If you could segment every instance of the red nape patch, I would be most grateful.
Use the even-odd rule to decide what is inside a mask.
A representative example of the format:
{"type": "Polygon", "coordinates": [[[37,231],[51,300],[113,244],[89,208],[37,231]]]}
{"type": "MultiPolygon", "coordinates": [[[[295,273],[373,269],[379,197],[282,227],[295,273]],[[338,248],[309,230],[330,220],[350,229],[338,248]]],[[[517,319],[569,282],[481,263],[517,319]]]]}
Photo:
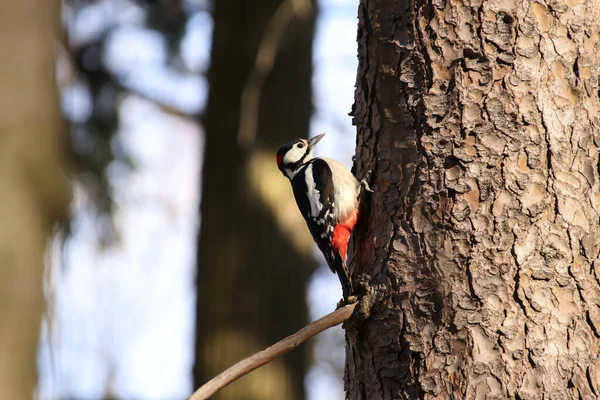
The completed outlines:
{"type": "Polygon", "coordinates": [[[332,239],[331,244],[333,249],[339,253],[343,261],[345,260],[347,251],[349,237],[356,224],[358,216],[358,212],[354,211],[344,222],[337,224],[334,230],[332,239]]]}
{"type": "Polygon", "coordinates": [[[277,165],[279,168],[282,162],[283,158],[283,156],[282,155],[277,155],[276,157],[277,165]]]}

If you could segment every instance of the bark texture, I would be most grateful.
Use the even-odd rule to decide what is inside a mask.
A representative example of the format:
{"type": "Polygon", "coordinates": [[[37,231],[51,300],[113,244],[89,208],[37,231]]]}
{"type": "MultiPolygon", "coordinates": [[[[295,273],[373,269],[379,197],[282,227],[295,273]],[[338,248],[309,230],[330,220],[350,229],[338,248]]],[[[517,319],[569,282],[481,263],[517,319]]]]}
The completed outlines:
{"type": "Polygon", "coordinates": [[[37,383],[36,358],[41,319],[45,308],[43,289],[44,257],[47,242],[56,221],[65,216],[70,196],[65,167],[67,145],[65,131],[61,130],[61,121],[53,71],[55,66],[55,41],[58,31],[59,3],[55,1],[25,2],[18,0],[5,0],[0,5],[0,51],[3,60],[0,65],[0,171],[0,399],[31,399],[37,383]]]}
{"type": "MultiPolygon", "coordinates": [[[[305,297],[306,284],[315,264],[312,257],[313,245],[308,231],[296,229],[305,224],[297,210],[288,182],[276,168],[275,155],[279,146],[295,137],[307,137],[311,110],[312,43],[315,13],[314,4],[306,0],[237,0],[214,3],[214,30],[211,67],[209,72],[210,94],[203,125],[206,131],[206,149],[203,175],[202,220],[199,251],[197,339],[195,380],[197,387],[237,362],[305,326],[308,318],[305,297]]],[[[291,354],[249,374],[216,394],[214,399],[304,399],[303,380],[307,362],[306,348],[291,354]]]]}
{"type": "Polygon", "coordinates": [[[369,219],[355,235],[353,274],[365,297],[361,313],[347,325],[346,390],[350,399],[487,399],[594,399],[600,397],[600,205],[599,34],[600,8],[596,1],[425,1],[361,0],[359,8],[359,62],[354,112],[357,129],[357,175],[373,169],[369,219]]]}

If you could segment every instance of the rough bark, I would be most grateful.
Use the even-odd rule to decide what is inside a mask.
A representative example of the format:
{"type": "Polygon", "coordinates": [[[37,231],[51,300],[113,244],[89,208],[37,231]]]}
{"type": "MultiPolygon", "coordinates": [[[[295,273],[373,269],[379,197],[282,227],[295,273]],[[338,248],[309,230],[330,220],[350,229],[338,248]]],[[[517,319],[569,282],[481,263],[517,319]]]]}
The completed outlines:
{"type": "Polygon", "coordinates": [[[598,80],[600,69],[598,2],[588,1],[423,1],[361,0],[359,8],[359,65],[355,97],[355,123],[358,129],[356,170],[359,176],[372,169],[372,195],[368,222],[356,233],[353,275],[365,297],[363,313],[347,325],[347,358],[345,384],[349,399],[485,398],[512,399],[591,399],[600,397],[600,192],[598,80]]]}
{"type": "Polygon", "coordinates": [[[0,399],[32,399],[37,382],[36,357],[41,320],[45,307],[43,289],[44,255],[48,238],[56,221],[64,216],[69,200],[69,190],[65,172],[66,146],[65,135],[62,131],[53,71],[55,64],[54,52],[58,26],[59,4],[55,0],[34,3],[17,0],[4,0],[0,6],[0,51],[3,56],[0,65],[0,196],[0,344],[0,399]]]}
{"type": "MultiPolygon", "coordinates": [[[[286,336],[306,324],[308,318],[305,299],[306,284],[315,264],[312,258],[313,246],[307,231],[296,229],[304,224],[294,202],[289,184],[275,166],[275,152],[281,144],[294,138],[308,136],[311,102],[312,43],[315,11],[310,1],[277,0],[263,1],[235,1],[214,3],[214,30],[211,63],[209,74],[210,94],[203,125],[206,131],[206,147],[203,176],[202,221],[199,249],[197,336],[195,378],[198,387],[231,365],[286,336]]],[[[246,376],[215,395],[214,399],[304,399],[303,379],[306,367],[306,349],[301,349],[246,376]]]]}

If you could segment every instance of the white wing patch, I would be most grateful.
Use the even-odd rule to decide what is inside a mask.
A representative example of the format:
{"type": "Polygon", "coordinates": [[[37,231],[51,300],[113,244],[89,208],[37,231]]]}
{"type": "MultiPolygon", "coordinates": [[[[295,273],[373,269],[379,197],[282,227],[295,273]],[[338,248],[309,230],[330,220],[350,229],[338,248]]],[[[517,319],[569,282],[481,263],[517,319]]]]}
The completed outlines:
{"type": "Polygon", "coordinates": [[[323,206],[320,200],[320,192],[316,189],[316,185],[314,180],[313,173],[312,164],[309,164],[305,172],[305,177],[307,189],[308,198],[310,203],[311,211],[311,215],[313,218],[318,216],[323,206]]]}

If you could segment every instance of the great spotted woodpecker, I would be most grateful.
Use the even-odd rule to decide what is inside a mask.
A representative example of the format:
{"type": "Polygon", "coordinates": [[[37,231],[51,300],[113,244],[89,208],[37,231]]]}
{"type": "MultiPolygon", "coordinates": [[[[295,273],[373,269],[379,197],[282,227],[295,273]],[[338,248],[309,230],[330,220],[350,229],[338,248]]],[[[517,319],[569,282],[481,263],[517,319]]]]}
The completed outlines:
{"type": "Polygon", "coordinates": [[[323,133],[309,140],[297,139],[284,145],[278,150],[276,157],[277,165],[280,170],[290,181],[297,204],[317,245],[322,252],[332,272],[336,273],[341,283],[344,301],[348,301],[348,297],[352,295],[353,291],[349,272],[345,262],[349,237],[356,224],[358,216],[359,196],[361,185],[349,170],[340,163],[334,160],[326,158],[313,158],[312,151],[315,145],[326,135],[323,133]]]}

